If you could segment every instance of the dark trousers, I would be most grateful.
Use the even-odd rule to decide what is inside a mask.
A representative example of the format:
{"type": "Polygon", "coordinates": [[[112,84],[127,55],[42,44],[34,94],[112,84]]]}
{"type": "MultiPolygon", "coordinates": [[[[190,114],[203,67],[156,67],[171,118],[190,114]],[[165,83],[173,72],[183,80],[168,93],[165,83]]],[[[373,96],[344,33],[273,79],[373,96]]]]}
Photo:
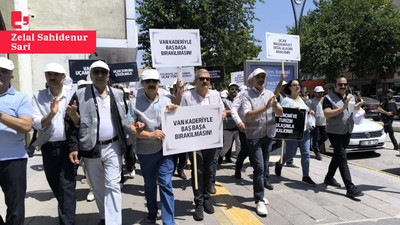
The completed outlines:
{"type": "Polygon", "coordinates": [[[76,182],[75,179],[77,171],[77,165],[71,163],[69,159],[69,152],[66,144],[62,144],[65,142],[48,142],[42,146],[41,150],[42,150],[43,165],[46,177],[47,180],[52,191],[58,202],[58,210],[59,220],[60,224],[70,225],[75,224],[76,198],[76,194],[75,190],[76,186],[76,182]]]}
{"type": "Polygon", "coordinates": [[[26,179],[27,159],[16,159],[14,160],[0,161],[0,185],[3,191],[6,205],[7,206],[5,222],[6,225],[24,225],[25,207],[24,202],[26,191],[26,186],[27,184],[26,179]]]}
{"type": "Polygon", "coordinates": [[[312,147],[315,154],[320,154],[320,150],[319,149],[320,145],[326,141],[328,137],[327,136],[326,130],[326,126],[316,126],[312,131],[312,147]]]}
{"type": "Polygon", "coordinates": [[[388,133],[392,143],[394,147],[394,149],[398,149],[399,148],[398,143],[394,135],[393,127],[392,126],[393,120],[389,120],[388,122],[384,123],[384,129],[385,133],[388,133]]]}
{"type": "Polygon", "coordinates": [[[334,149],[334,153],[329,166],[328,172],[325,179],[329,180],[333,178],[338,167],[340,172],[340,173],[347,190],[354,188],[354,184],[352,183],[351,176],[348,165],[347,160],[346,147],[348,146],[350,139],[351,134],[347,133],[348,134],[336,134],[328,133],[328,136],[331,143],[334,149]]]}
{"type": "Polygon", "coordinates": [[[216,154],[217,149],[205,149],[207,150],[196,151],[197,172],[198,184],[198,188],[199,189],[195,190],[194,175],[194,168],[193,153],[191,152],[188,153],[191,162],[191,166],[192,172],[191,173],[192,179],[191,177],[193,191],[194,195],[194,201],[196,205],[204,203],[204,200],[208,200],[210,197],[210,191],[212,183],[212,178],[213,164],[214,158],[216,154]]]}
{"type": "Polygon", "coordinates": [[[177,154],[173,156],[174,162],[174,172],[176,168],[176,170],[178,174],[182,172],[184,172],[183,171],[187,164],[187,154],[186,152],[184,153],[177,154]]]}
{"type": "MultiPolygon", "coordinates": [[[[239,131],[239,136],[241,147],[241,149],[237,157],[236,162],[235,168],[238,172],[239,171],[242,169],[244,160],[246,159],[246,157],[250,156],[250,151],[247,143],[246,136],[244,132],[239,131]]],[[[250,160],[251,162],[251,157],[250,160]]]]}

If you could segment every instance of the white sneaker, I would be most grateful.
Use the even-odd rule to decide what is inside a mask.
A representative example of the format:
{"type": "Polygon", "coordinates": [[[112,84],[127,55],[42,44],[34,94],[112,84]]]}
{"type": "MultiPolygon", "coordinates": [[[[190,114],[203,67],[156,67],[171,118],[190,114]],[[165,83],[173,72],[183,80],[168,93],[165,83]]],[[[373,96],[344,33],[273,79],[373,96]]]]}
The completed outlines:
{"type": "Polygon", "coordinates": [[[267,199],[267,198],[264,197],[263,200],[265,205],[268,205],[269,203],[267,199]]]}
{"type": "Polygon", "coordinates": [[[136,174],[134,169],[133,171],[129,173],[129,177],[132,178],[134,178],[136,174]]]}
{"type": "Polygon", "coordinates": [[[95,200],[95,198],[93,192],[94,191],[90,191],[87,196],[86,200],[90,202],[95,200]]]}
{"type": "Polygon", "coordinates": [[[259,216],[267,216],[268,212],[264,202],[263,201],[259,201],[256,205],[256,211],[259,216]]]}

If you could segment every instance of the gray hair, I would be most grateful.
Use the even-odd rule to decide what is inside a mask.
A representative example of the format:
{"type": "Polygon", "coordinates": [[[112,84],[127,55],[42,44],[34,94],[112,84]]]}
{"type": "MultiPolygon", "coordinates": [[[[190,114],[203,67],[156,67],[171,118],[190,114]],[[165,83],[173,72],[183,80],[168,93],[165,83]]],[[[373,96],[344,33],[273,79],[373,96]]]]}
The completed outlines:
{"type": "Polygon", "coordinates": [[[198,70],[197,71],[195,75],[195,80],[199,78],[200,74],[206,73],[210,74],[209,73],[206,69],[203,68],[198,70]]]}

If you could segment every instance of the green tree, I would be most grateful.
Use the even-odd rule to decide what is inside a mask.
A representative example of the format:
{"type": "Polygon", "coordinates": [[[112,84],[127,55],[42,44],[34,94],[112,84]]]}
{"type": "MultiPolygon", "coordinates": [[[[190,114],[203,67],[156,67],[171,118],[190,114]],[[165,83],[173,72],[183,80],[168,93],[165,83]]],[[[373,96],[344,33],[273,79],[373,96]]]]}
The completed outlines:
{"type": "Polygon", "coordinates": [[[251,21],[258,20],[253,11],[256,0],[182,0],[178,1],[164,0],[137,0],[137,10],[139,14],[137,21],[140,25],[139,44],[139,49],[144,50],[143,57],[143,64],[146,66],[151,66],[151,54],[149,32],[149,28],[166,29],[199,29],[201,38],[201,49],[203,66],[218,65],[224,65],[226,74],[234,71],[243,70],[243,60],[255,58],[261,51],[261,46],[257,45],[258,40],[253,36],[254,28],[251,21]]]}
{"type": "MultiPolygon", "coordinates": [[[[308,12],[307,16],[303,17],[301,28],[301,59],[300,66],[302,74],[326,75],[329,80],[333,78],[338,74],[342,72],[349,71],[353,72],[360,78],[373,74],[378,74],[383,78],[387,73],[394,72],[396,68],[400,65],[400,55],[399,51],[400,37],[400,17],[398,9],[392,0],[321,0],[318,2],[314,0],[316,6],[315,10],[308,12]]],[[[295,28],[291,27],[288,32],[295,33],[295,28]]]]}

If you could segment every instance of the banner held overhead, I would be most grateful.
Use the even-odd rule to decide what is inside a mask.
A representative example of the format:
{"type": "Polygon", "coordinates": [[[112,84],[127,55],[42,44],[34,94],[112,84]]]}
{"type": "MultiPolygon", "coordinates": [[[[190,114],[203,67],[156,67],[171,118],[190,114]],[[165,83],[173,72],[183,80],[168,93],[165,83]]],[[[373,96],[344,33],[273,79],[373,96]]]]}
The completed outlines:
{"type": "Polygon", "coordinates": [[[199,66],[203,65],[202,64],[201,59],[200,40],[199,29],[149,29],[150,37],[152,60],[152,64],[154,68],[165,67],[199,66]]]}

